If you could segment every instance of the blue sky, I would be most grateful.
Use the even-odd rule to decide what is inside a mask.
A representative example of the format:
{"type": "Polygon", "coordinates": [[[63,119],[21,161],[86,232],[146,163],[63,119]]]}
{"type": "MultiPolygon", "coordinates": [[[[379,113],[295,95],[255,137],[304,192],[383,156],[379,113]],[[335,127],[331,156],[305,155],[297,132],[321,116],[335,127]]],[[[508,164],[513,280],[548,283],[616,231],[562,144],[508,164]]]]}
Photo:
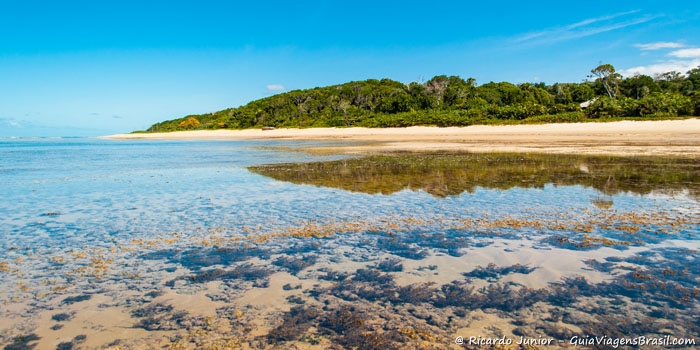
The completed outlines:
{"type": "Polygon", "coordinates": [[[283,91],[316,87],[372,78],[389,78],[407,83],[441,74],[475,78],[480,85],[489,81],[530,82],[580,82],[599,63],[612,63],[622,74],[652,74],[674,70],[684,72],[700,64],[700,5],[687,1],[588,1],[584,2],[424,1],[265,1],[242,3],[231,1],[22,1],[0,1],[0,136],[39,135],[102,135],[146,128],[154,122],[233,107],[283,91]]]}

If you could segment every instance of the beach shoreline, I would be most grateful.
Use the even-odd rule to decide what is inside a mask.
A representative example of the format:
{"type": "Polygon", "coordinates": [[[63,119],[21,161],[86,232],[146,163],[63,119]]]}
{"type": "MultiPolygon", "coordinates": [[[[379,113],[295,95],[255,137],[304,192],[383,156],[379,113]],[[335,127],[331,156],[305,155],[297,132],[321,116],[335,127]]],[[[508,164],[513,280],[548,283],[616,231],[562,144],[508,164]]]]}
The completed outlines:
{"type": "Polygon", "coordinates": [[[644,155],[658,155],[700,157],[700,118],[681,120],[643,121],[625,121],[598,123],[569,123],[514,125],[479,125],[464,127],[440,127],[418,126],[402,128],[323,128],[263,130],[259,129],[233,130],[204,130],[161,133],[142,133],[109,135],[102,138],[117,140],[308,140],[357,141],[357,144],[329,145],[314,147],[314,151],[362,154],[391,151],[448,151],[471,152],[511,152],[577,154],[644,155]]]}

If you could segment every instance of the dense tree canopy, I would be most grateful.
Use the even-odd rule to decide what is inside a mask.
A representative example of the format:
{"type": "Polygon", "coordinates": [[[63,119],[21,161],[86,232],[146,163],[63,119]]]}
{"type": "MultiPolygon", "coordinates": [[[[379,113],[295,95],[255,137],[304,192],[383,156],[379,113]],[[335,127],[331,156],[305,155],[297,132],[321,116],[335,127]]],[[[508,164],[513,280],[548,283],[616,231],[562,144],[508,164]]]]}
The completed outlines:
{"type": "Polygon", "coordinates": [[[477,124],[531,122],[574,122],[594,118],[663,118],[700,115],[700,66],[686,73],[670,72],[653,77],[637,75],[623,79],[610,64],[602,64],[591,71],[596,80],[577,83],[556,83],[552,85],[525,83],[517,85],[506,82],[491,82],[477,86],[473,77],[465,80],[457,76],[437,76],[423,83],[406,84],[388,79],[351,82],[339,85],[287,92],[251,102],[243,106],[206,114],[189,116],[155,124],[146,131],[152,132],[199,129],[236,129],[270,127],[339,127],[357,126],[378,127],[397,127],[417,125],[455,126],[477,124]]]}

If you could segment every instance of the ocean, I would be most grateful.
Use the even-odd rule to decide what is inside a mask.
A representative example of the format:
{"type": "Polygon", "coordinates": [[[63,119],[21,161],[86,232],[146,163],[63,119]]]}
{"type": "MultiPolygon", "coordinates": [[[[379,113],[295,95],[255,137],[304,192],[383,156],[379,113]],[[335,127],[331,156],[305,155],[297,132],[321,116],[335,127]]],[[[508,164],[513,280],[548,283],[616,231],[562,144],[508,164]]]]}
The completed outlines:
{"type": "Polygon", "coordinates": [[[353,348],[462,347],[456,339],[552,339],[557,344],[594,337],[698,340],[700,217],[700,167],[693,159],[676,159],[500,154],[452,154],[321,155],[308,150],[325,142],[279,141],[130,141],[89,138],[0,138],[0,345],[10,348],[273,348],[353,348]]]}

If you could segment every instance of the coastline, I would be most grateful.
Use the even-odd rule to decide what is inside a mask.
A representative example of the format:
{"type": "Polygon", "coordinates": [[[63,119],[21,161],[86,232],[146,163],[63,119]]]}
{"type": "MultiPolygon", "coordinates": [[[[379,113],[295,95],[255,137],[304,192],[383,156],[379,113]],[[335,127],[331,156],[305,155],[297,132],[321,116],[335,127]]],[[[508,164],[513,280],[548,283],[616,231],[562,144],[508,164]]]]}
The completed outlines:
{"type": "Polygon", "coordinates": [[[464,127],[438,127],[418,126],[403,128],[324,128],[263,130],[259,129],[233,130],[208,130],[108,135],[102,138],[117,140],[319,140],[358,141],[356,145],[325,145],[307,150],[319,152],[358,153],[363,154],[390,151],[449,151],[472,152],[519,152],[573,154],[650,155],[700,157],[700,118],[681,120],[643,121],[625,121],[598,123],[577,123],[510,125],[479,125],[464,127]]]}

